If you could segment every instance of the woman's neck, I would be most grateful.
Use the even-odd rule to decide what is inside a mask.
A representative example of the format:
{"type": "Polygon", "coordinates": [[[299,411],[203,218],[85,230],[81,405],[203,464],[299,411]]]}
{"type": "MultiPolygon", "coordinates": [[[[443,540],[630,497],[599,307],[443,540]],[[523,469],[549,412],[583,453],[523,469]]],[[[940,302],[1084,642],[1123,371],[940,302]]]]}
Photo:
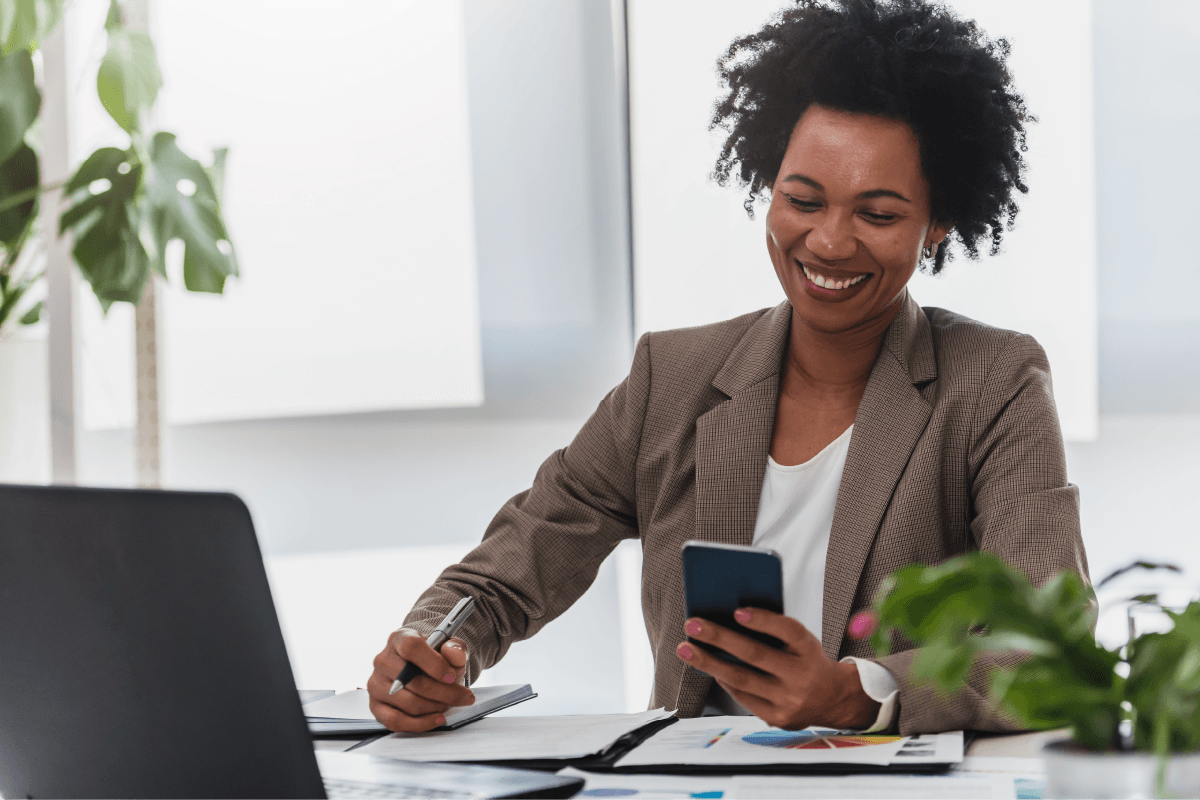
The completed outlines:
{"type": "Polygon", "coordinates": [[[797,392],[860,397],[864,391],[885,334],[901,307],[898,303],[893,312],[872,320],[865,326],[850,331],[830,332],[813,328],[793,312],[786,368],[783,385],[784,392],[797,392]]]}

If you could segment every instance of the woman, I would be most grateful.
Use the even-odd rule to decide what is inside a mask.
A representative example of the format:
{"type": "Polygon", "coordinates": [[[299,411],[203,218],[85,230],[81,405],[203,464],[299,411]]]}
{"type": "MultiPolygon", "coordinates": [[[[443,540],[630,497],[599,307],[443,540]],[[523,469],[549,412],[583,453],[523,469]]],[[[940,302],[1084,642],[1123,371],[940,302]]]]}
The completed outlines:
{"type": "Polygon", "coordinates": [[[715,173],[721,183],[733,177],[749,188],[748,212],[757,197],[769,198],[765,246],[788,300],[777,307],[709,326],[643,335],[629,377],[608,395],[569,447],[548,458],[531,487],[502,508],[477,549],[441,575],[378,657],[369,686],[375,716],[394,731],[434,728],[448,706],[471,701],[466,682],[567,608],[591,584],[602,561],[622,538],[641,538],[644,555],[642,603],[656,664],[653,703],[692,717],[708,708],[755,715],[779,727],[827,726],[913,733],[966,728],[1004,730],[1015,726],[986,700],[989,665],[977,667],[962,690],[946,698],[908,675],[919,648],[899,640],[888,657],[875,659],[866,643],[843,635],[852,613],[867,608],[887,575],[908,563],[934,564],[973,548],[993,551],[1041,583],[1063,568],[1086,574],[1076,487],[1069,485],[1046,357],[1032,337],[993,328],[941,309],[918,307],[905,288],[919,264],[941,271],[951,238],[972,258],[987,238],[994,253],[1016,213],[1015,192],[1022,191],[1025,109],[1006,72],[1007,44],[989,40],[975,25],[923,0],[810,0],[784,12],[762,31],[734,42],[719,64],[729,88],[712,121],[728,133],[715,173]],[[680,545],[692,538],[773,547],[785,560],[785,616],[751,608],[738,612],[741,623],[783,640],[780,652],[710,622],[684,619],[680,545]],[[480,607],[455,640],[436,654],[421,638],[464,595],[476,596],[480,607]],[[685,634],[733,652],[762,673],[729,665],[682,641],[685,634]],[[407,660],[427,673],[394,696],[387,688],[407,660]]]}

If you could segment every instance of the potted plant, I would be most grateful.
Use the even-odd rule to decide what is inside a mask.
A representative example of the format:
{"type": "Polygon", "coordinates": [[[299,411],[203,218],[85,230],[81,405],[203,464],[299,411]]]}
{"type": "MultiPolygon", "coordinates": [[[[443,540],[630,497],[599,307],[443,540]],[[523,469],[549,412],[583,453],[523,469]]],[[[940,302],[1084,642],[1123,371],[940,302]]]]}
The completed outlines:
{"type": "MultiPolygon", "coordinates": [[[[1128,642],[1117,650],[1103,647],[1093,635],[1098,610],[1095,593],[1075,572],[1064,571],[1035,589],[1023,574],[990,553],[974,552],[931,567],[916,565],[897,570],[879,591],[874,611],[857,616],[850,627],[860,638],[870,634],[875,652],[885,655],[896,642],[907,640],[923,648],[913,667],[915,677],[932,681],[948,692],[963,685],[973,664],[984,653],[1017,650],[1025,656],[1015,667],[994,669],[991,696],[1032,730],[1070,728],[1070,739],[1046,746],[1047,797],[1200,797],[1200,601],[1175,611],[1161,606],[1156,595],[1139,595],[1128,600],[1159,611],[1174,627],[1158,632],[1132,631],[1128,642]]],[[[1139,562],[1110,575],[1103,583],[1134,568],[1157,569],[1166,566],[1139,562]]]]}
{"type": "MultiPolygon", "coordinates": [[[[96,88],[99,99],[127,140],[128,147],[103,147],[90,154],[67,181],[42,184],[37,131],[43,93],[35,81],[34,57],[43,39],[60,24],[65,0],[0,0],[0,258],[0,338],[14,339],[17,328],[38,323],[43,307],[38,297],[44,270],[37,255],[39,207],[44,192],[61,188],[66,205],[59,220],[60,233],[73,233],[72,257],[105,311],[116,301],[139,305],[145,288],[156,274],[165,279],[167,245],[182,242],[182,278],[187,291],[223,293],[227,277],[238,275],[237,261],[224,221],[220,202],[226,151],[215,150],[212,166],[205,166],[180,150],[172,133],[150,130],[150,113],[162,84],[155,48],[144,26],[130,24],[124,2],[110,0],[105,26],[107,49],[97,69],[96,88]]],[[[27,368],[5,370],[5,364],[17,362],[0,352],[0,408],[30,408],[30,400],[18,398],[13,388],[38,380],[27,368]]],[[[0,480],[5,479],[6,442],[16,441],[17,432],[30,424],[0,415],[0,480]]],[[[158,394],[139,387],[138,402],[156,405],[158,394]]],[[[137,336],[153,336],[154,326],[138,326],[137,336]]],[[[143,416],[160,417],[156,407],[143,416]]]]}
{"type": "Polygon", "coordinates": [[[37,228],[39,161],[31,131],[39,114],[41,97],[34,86],[34,67],[29,51],[18,44],[23,36],[33,37],[35,33],[22,24],[36,17],[35,9],[20,8],[18,13],[0,15],[0,28],[0,154],[0,481],[23,482],[41,481],[48,477],[49,418],[45,337],[40,322],[42,314],[43,269],[37,228]]]}

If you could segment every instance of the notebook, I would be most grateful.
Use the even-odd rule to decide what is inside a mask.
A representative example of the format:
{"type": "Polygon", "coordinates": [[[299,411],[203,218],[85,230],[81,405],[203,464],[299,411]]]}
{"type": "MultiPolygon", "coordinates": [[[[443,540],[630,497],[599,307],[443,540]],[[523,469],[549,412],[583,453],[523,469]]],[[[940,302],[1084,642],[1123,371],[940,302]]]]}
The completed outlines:
{"type": "MultiPolygon", "coordinates": [[[[304,710],[310,733],[319,735],[372,734],[387,732],[386,728],[374,718],[369,709],[369,697],[366,690],[360,689],[305,703],[304,710]]],[[[454,730],[500,710],[537,697],[529,684],[473,688],[476,700],[473,705],[451,708],[445,715],[448,722],[435,730],[454,730]]]]}

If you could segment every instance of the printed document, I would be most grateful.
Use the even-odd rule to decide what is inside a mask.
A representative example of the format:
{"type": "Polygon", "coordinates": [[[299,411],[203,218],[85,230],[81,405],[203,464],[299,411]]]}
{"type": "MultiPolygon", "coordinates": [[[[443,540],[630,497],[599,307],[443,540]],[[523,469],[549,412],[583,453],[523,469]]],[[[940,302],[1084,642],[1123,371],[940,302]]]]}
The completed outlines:
{"type": "Polygon", "coordinates": [[[955,773],[945,776],[903,775],[851,775],[837,776],[815,775],[791,776],[712,776],[592,773],[572,768],[559,770],[558,775],[585,778],[582,794],[599,797],[651,798],[661,800],[700,798],[750,800],[781,798],[788,800],[971,800],[1013,800],[1017,797],[1030,797],[1017,790],[1007,775],[963,775],[955,773]]]}
{"type": "Polygon", "coordinates": [[[732,777],[723,777],[635,774],[610,774],[589,772],[569,767],[556,772],[558,776],[584,778],[585,784],[579,796],[586,797],[610,797],[651,798],[655,800],[664,800],[700,798],[725,798],[742,797],[731,793],[732,777]]]}
{"type": "Polygon", "coordinates": [[[962,732],[915,737],[849,733],[817,728],[800,731],[788,731],[768,726],[756,717],[725,716],[685,719],[655,734],[617,762],[616,767],[675,765],[720,765],[724,766],[833,764],[891,766],[962,762],[962,732]]]}
{"type": "Polygon", "coordinates": [[[1017,797],[1012,780],[1002,775],[897,775],[795,776],[740,776],[733,779],[726,797],[741,800],[1012,800],[1017,797]]]}

